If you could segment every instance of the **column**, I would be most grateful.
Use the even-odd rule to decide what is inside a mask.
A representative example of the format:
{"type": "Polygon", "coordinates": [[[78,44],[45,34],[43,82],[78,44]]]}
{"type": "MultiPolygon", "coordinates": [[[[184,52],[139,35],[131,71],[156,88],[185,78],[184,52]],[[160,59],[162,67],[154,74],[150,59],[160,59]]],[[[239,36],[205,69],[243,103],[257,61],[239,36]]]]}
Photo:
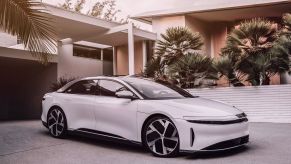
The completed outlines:
{"type": "Polygon", "coordinates": [[[133,75],[135,74],[134,65],[134,40],[133,29],[133,25],[130,21],[130,23],[128,23],[128,58],[129,62],[128,65],[129,75],[133,75]]]}
{"type": "Polygon", "coordinates": [[[101,53],[100,60],[103,61],[104,57],[103,58],[104,53],[103,55],[103,49],[101,49],[101,53]]]}
{"type": "Polygon", "coordinates": [[[142,49],[143,61],[143,70],[145,70],[145,68],[147,61],[147,49],[146,45],[148,45],[146,43],[148,42],[144,41],[143,41],[142,45],[142,49]]]}
{"type": "Polygon", "coordinates": [[[117,57],[117,51],[116,53],[117,50],[115,46],[113,48],[113,75],[117,75],[117,68],[116,70],[117,66],[117,59],[116,61],[117,57]]]}

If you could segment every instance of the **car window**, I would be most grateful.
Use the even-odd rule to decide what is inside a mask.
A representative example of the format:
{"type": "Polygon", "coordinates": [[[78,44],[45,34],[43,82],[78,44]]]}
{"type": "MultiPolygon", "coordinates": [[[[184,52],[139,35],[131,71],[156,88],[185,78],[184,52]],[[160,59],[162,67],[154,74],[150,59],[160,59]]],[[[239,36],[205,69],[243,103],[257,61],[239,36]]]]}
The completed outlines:
{"type": "Polygon", "coordinates": [[[77,82],[70,87],[65,91],[66,93],[75,94],[79,94],[94,95],[96,94],[97,86],[97,80],[83,80],[78,82],[77,82]]]}
{"type": "Polygon", "coordinates": [[[144,98],[149,99],[176,99],[188,97],[193,98],[193,96],[187,92],[182,89],[175,86],[167,83],[165,82],[156,82],[152,80],[147,79],[133,78],[123,78],[123,81],[127,82],[127,83],[143,96],[144,98]]]}
{"type": "Polygon", "coordinates": [[[100,80],[99,83],[100,88],[99,86],[100,92],[99,90],[100,95],[105,96],[111,96],[115,97],[115,93],[119,91],[127,90],[127,88],[123,85],[117,82],[109,80],[100,80]]]}

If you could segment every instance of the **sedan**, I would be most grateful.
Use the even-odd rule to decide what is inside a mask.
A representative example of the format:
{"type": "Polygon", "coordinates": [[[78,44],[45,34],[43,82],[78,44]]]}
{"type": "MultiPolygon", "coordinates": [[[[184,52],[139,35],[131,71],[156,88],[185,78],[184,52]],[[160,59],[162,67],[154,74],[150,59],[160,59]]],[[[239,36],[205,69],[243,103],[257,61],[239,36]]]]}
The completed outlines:
{"type": "Polygon", "coordinates": [[[57,91],[45,94],[43,98],[42,105],[43,109],[41,118],[44,126],[48,128],[50,135],[57,138],[63,138],[70,133],[85,135],[135,144],[143,146],[155,156],[162,157],[172,157],[181,152],[193,153],[199,151],[214,151],[230,149],[246,145],[249,141],[248,120],[246,114],[235,107],[224,103],[195,96],[180,88],[174,85],[163,82],[157,82],[150,79],[125,76],[123,77],[111,77],[102,76],[83,78],[70,82],[57,91]]]}

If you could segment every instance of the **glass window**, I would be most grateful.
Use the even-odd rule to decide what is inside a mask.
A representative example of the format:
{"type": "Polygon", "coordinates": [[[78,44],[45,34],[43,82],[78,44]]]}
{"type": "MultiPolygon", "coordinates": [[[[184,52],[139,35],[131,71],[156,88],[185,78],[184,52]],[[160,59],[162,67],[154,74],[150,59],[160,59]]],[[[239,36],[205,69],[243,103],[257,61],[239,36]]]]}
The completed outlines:
{"type": "Polygon", "coordinates": [[[73,56],[83,57],[88,58],[96,59],[100,60],[101,58],[101,49],[97,48],[90,47],[78,45],[73,45],[73,56]]]}
{"type": "Polygon", "coordinates": [[[96,94],[97,86],[97,80],[82,80],[84,81],[80,81],[74,84],[66,90],[66,93],[75,94],[79,94],[94,95],[96,94]]]}
{"type": "Polygon", "coordinates": [[[109,80],[101,80],[99,81],[100,91],[100,95],[105,96],[114,96],[115,98],[115,93],[119,91],[127,90],[127,88],[121,84],[117,82],[109,80]]]}
{"type": "Polygon", "coordinates": [[[188,97],[193,97],[193,96],[184,90],[180,88],[170,84],[163,82],[155,82],[151,80],[146,79],[132,78],[124,78],[123,80],[133,87],[136,90],[145,98],[148,99],[176,99],[188,97]]]}

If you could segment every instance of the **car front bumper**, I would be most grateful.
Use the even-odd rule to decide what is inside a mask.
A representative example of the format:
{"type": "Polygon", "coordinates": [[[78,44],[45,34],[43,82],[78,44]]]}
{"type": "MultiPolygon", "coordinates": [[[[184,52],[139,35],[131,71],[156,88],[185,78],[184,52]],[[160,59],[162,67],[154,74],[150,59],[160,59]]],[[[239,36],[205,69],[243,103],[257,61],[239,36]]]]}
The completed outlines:
{"type": "Polygon", "coordinates": [[[182,119],[175,119],[175,124],[178,130],[180,141],[180,151],[183,152],[207,151],[215,151],[229,149],[237,147],[243,145],[247,144],[249,141],[249,133],[248,122],[244,122],[229,124],[210,124],[192,123],[182,119]]]}

